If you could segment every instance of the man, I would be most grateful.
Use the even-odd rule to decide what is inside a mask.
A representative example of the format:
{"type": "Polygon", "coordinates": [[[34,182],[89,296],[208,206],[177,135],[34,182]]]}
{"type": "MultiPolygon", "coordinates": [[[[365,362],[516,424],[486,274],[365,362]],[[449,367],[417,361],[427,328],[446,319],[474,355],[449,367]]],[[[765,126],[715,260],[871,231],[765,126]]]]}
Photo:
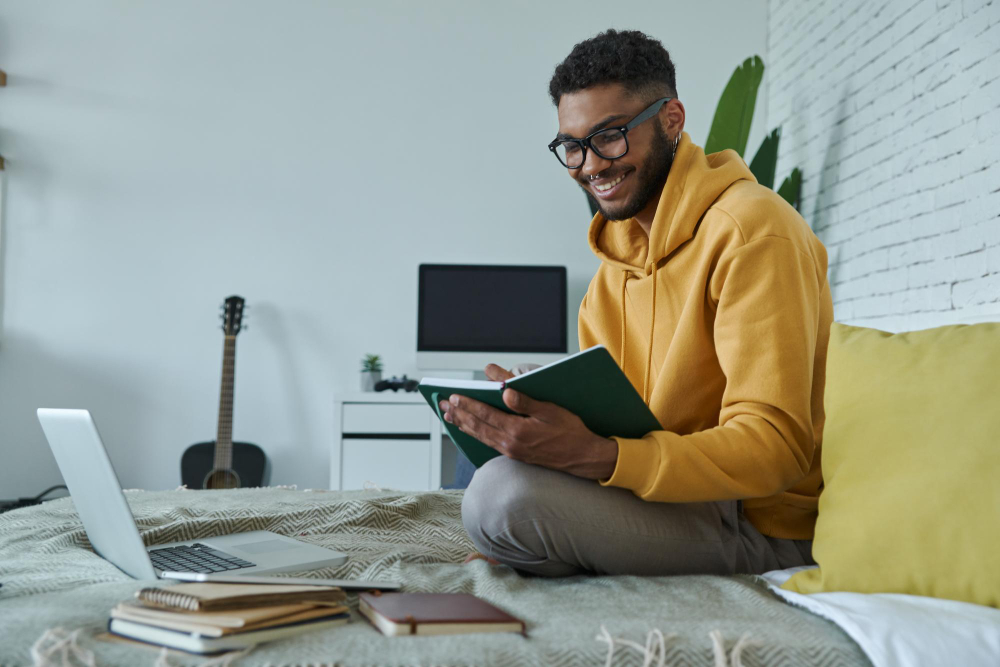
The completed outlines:
{"type": "MultiPolygon", "coordinates": [[[[600,205],[589,231],[590,246],[602,261],[578,312],[580,347],[605,344],[664,428],[639,439],[603,438],[589,431],[576,416],[555,405],[536,401],[509,389],[503,395],[514,416],[459,395],[441,404],[445,419],[504,454],[478,469],[463,500],[463,521],[477,548],[487,557],[526,572],[549,576],[591,573],[651,575],[760,572],[812,563],[811,544],[821,483],[820,460],[826,351],[832,314],[825,249],[796,211],[775,193],[757,183],[741,158],[731,150],[707,156],[684,134],[685,108],[677,98],[673,63],[660,43],[640,33],[608,31],[576,45],[551,78],[550,94],[558,110],[559,134],[550,147],[569,174],[600,205]]],[[[506,370],[490,365],[486,374],[497,381],[511,376],[506,370]]]]}

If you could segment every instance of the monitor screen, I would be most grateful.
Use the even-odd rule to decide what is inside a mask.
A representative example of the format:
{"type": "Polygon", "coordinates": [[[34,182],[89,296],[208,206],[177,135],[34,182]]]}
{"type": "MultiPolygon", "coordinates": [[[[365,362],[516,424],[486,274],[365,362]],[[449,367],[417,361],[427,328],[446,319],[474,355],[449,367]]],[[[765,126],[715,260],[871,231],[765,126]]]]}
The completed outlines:
{"type": "Polygon", "coordinates": [[[567,349],[566,296],[566,268],[558,266],[447,265],[424,264],[419,267],[417,350],[429,352],[514,352],[565,353],[567,349]]]}

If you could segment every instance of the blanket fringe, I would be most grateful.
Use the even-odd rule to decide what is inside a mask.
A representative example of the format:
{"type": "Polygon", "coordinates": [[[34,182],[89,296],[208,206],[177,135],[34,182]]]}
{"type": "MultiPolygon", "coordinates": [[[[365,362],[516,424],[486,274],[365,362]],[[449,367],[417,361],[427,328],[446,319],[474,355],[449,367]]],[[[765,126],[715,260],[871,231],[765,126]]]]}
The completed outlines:
{"type": "MultiPolygon", "coordinates": [[[[594,638],[608,644],[608,651],[604,667],[611,667],[617,645],[634,649],[643,654],[643,660],[642,667],[653,667],[656,659],[655,667],[666,667],[666,646],[669,641],[677,637],[676,633],[665,635],[658,629],[654,628],[648,632],[645,646],[629,640],[612,636],[603,623],[600,627],[600,633],[594,638]]],[[[728,657],[725,650],[723,636],[720,630],[714,630],[709,633],[712,644],[714,660],[714,667],[744,667],[742,656],[744,649],[758,643],[751,641],[751,633],[744,633],[736,643],[728,657]]]]}
{"type": "Polygon", "coordinates": [[[715,667],[744,667],[742,659],[742,655],[743,651],[746,647],[759,644],[752,641],[750,633],[744,633],[736,643],[731,652],[727,663],[725,648],[722,633],[718,630],[713,630],[709,634],[712,641],[715,665],[715,667]]]}
{"type": "Polygon", "coordinates": [[[595,639],[608,643],[608,653],[606,657],[605,667],[611,667],[616,644],[635,649],[643,654],[643,660],[642,667],[652,667],[654,659],[657,659],[656,667],[666,667],[666,643],[678,636],[673,633],[665,636],[659,629],[654,628],[648,632],[645,646],[638,643],[620,638],[613,637],[603,624],[600,626],[601,632],[595,639]]]}
{"type": "Polygon", "coordinates": [[[202,664],[200,667],[229,667],[232,661],[244,657],[254,650],[257,645],[253,645],[240,651],[230,652],[217,657],[202,664]]]}
{"type": "Polygon", "coordinates": [[[54,627],[46,630],[32,646],[30,652],[34,667],[71,667],[71,658],[88,667],[96,667],[95,657],[93,652],[78,645],[80,628],[70,633],[61,627],[54,627]]]}
{"type": "MultiPolygon", "coordinates": [[[[33,667],[72,667],[73,660],[87,667],[97,667],[94,652],[77,645],[81,629],[68,632],[60,626],[46,630],[32,646],[30,652],[33,667]]],[[[243,650],[230,652],[202,663],[200,667],[230,667],[232,661],[247,656],[256,646],[251,646],[243,650]]],[[[161,648],[153,667],[173,667],[169,661],[167,648],[161,648]]]]}

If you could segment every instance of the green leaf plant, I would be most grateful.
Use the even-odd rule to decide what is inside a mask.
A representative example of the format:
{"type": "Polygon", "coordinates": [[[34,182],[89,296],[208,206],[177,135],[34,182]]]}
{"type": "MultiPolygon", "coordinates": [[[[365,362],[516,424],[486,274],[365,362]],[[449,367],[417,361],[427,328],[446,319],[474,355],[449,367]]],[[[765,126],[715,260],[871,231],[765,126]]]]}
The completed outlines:
{"type": "MultiPolygon", "coordinates": [[[[733,148],[743,158],[747,144],[758,92],[765,68],[760,56],[752,56],[736,68],[721,96],[704,149],[707,154],[733,148]]],[[[781,128],[777,128],[764,138],[749,166],[751,171],[760,184],[773,189],[774,185],[781,128]]],[[[800,201],[801,171],[795,167],[777,190],[778,194],[798,211],[800,201]]]]}
{"type": "Polygon", "coordinates": [[[705,152],[709,154],[730,148],[735,150],[743,157],[751,128],[758,90],[764,73],[764,64],[758,55],[744,61],[734,72],[724,90],[718,104],[710,131],[704,147],[705,152]]]}
{"type": "Polygon", "coordinates": [[[383,369],[382,360],[380,355],[372,354],[367,354],[362,360],[361,372],[381,372],[383,369]]]}

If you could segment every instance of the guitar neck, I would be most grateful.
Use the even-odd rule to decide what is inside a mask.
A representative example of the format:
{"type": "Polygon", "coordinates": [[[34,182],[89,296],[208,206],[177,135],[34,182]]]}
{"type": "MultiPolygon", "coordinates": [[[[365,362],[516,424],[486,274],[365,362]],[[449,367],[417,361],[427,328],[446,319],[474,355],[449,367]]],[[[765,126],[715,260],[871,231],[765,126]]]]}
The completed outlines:
{"type": "Polygon", "coordinates": [[[219,410],[218,427],[214,458],[214,468],[218,470],[228,470],[232,468],[232,434],[235,364],[236,336],[225,335],[219,410]]]}

